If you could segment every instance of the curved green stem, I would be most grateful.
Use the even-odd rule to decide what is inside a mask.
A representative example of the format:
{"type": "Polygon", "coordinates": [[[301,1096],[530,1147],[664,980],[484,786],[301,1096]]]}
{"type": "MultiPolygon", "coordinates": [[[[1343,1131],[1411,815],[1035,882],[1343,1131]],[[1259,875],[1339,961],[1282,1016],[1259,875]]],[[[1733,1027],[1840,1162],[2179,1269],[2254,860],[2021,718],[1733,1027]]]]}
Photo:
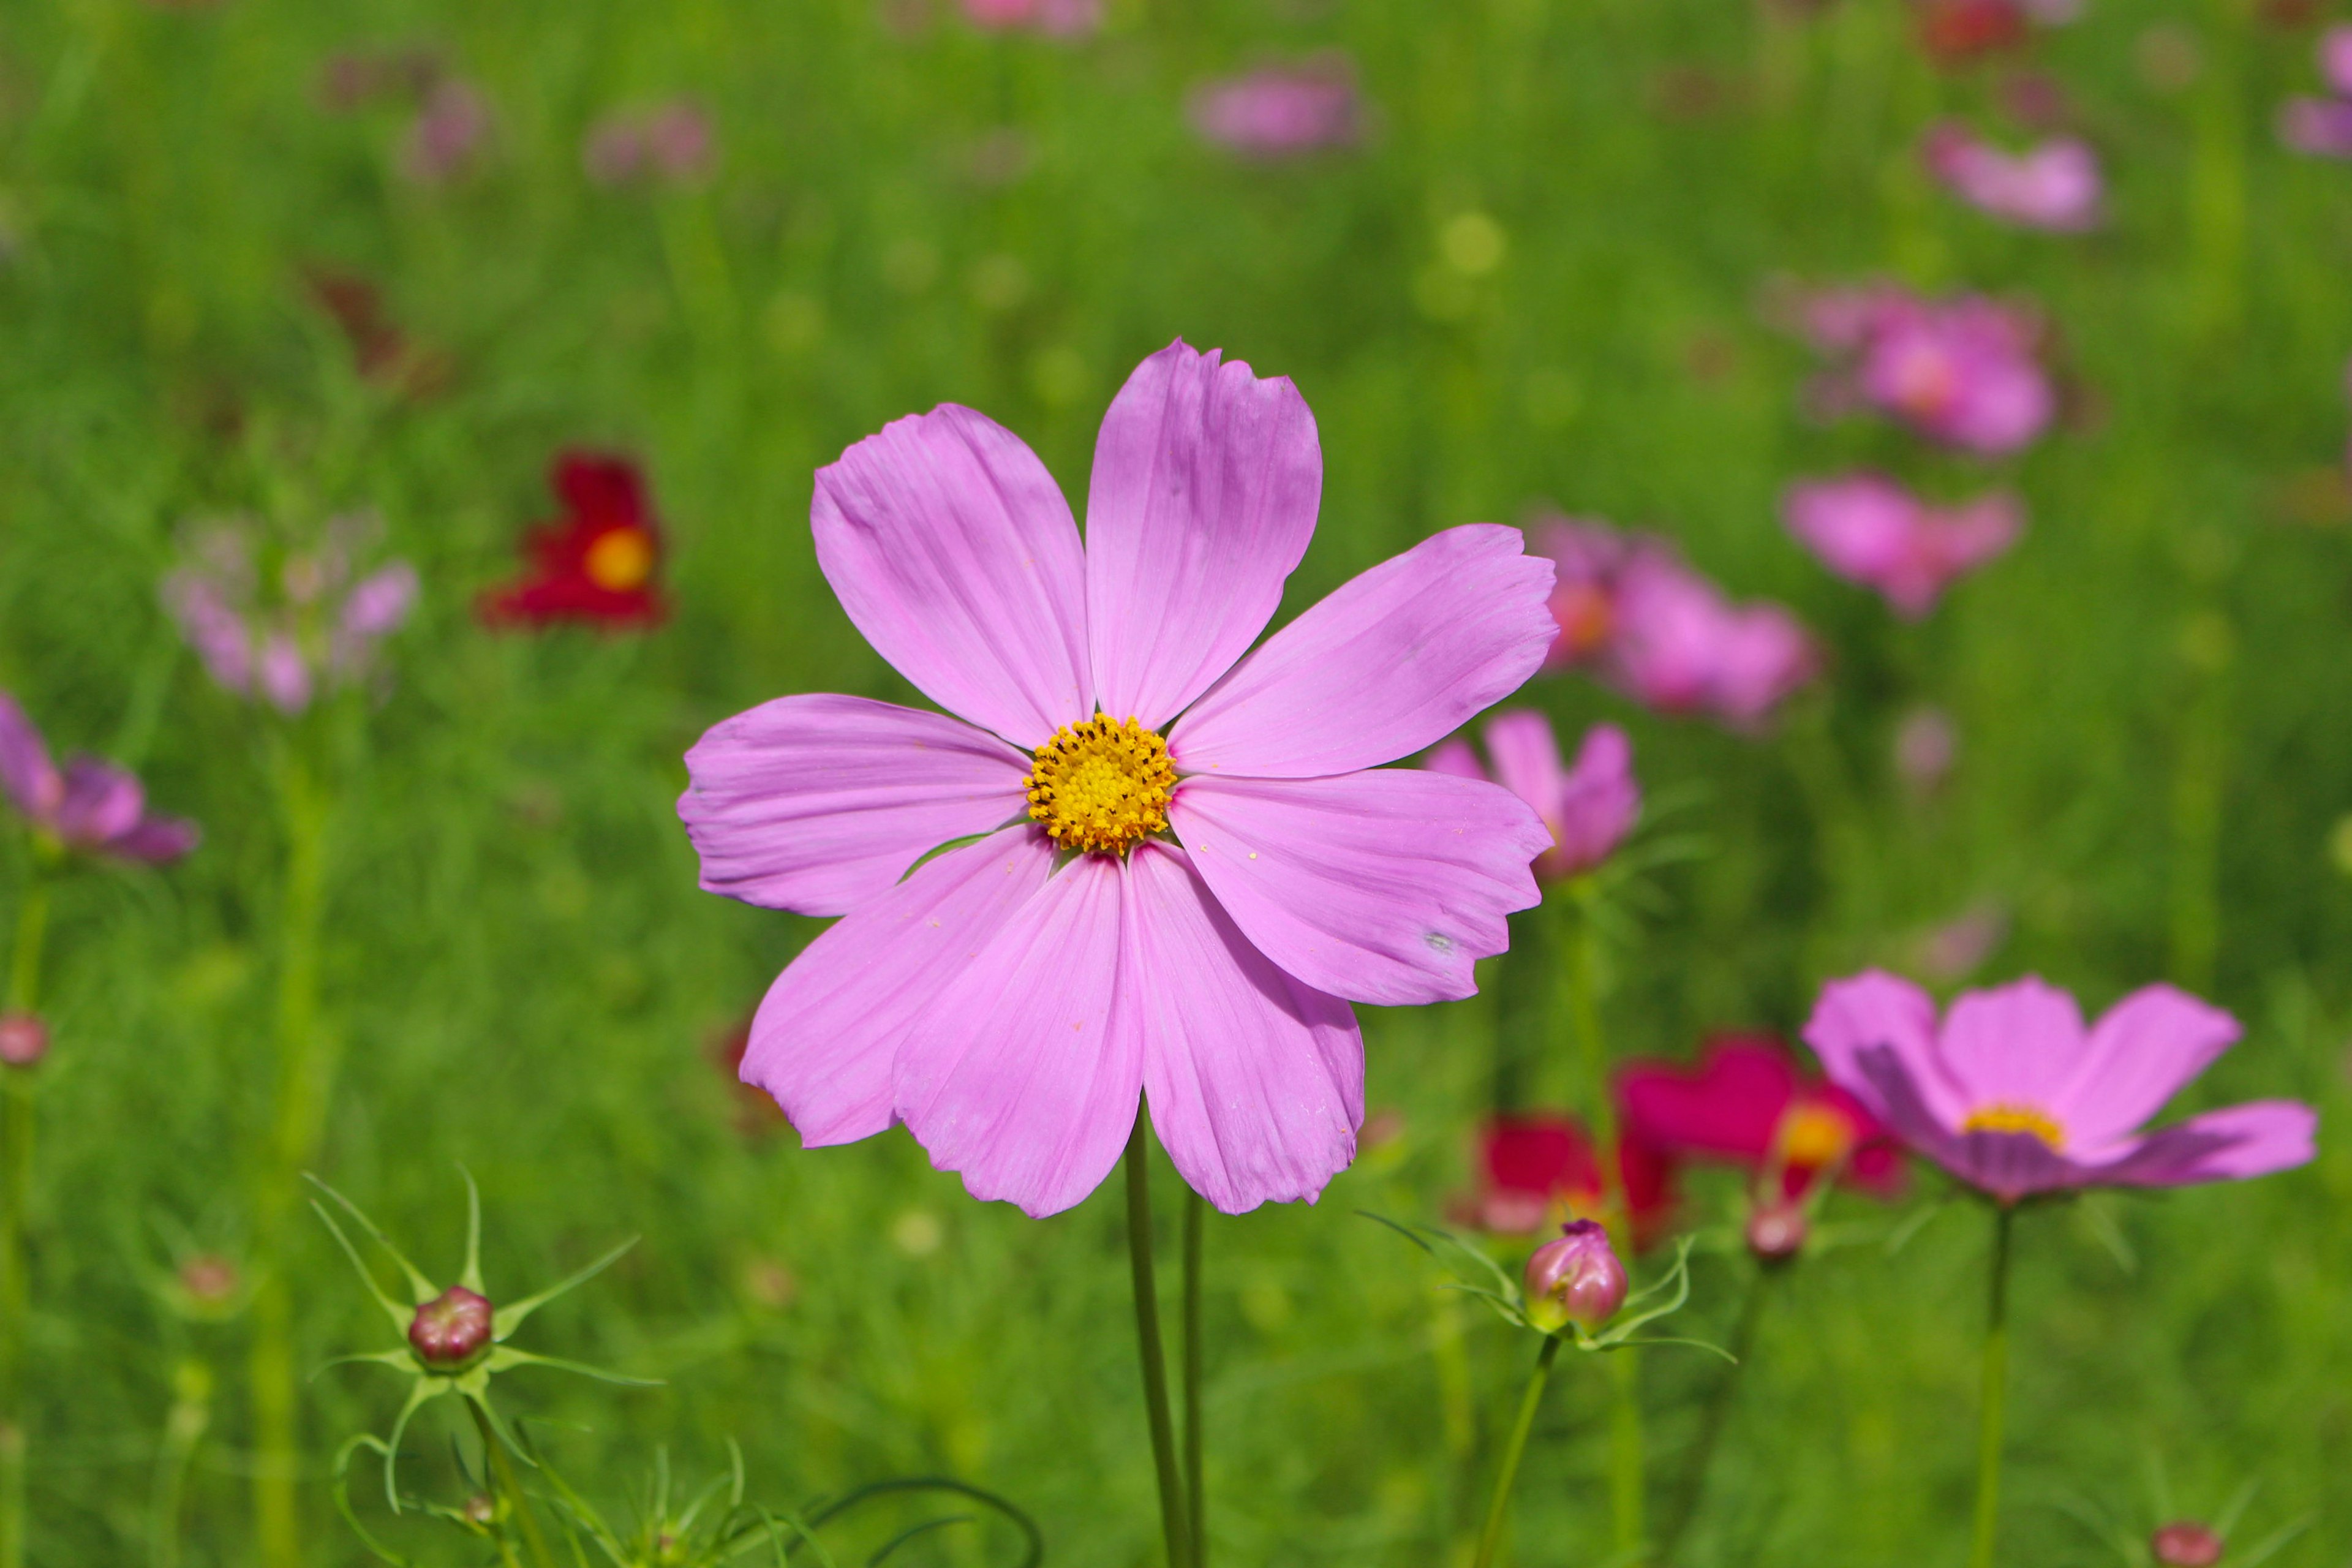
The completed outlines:
{"type": "Polygon", "coordinates": [[[2007,1350],[2007,1294],[2014,1208],[2005,1204],[1997,1206],[1991,1258],[1988,1325],[1983,1356],[1978,1485],[1970,1568],[1991,1568],[1995,1556],[2005,1404],[2007,1350]]]}
{"type": "Polygon", "coordinates": [[[557,1568],[509,1452],[480,1407],[468,1398],[467,1404],[485,1451],[485,1467],[495,1491],[507,1504],[506,1516],[515,1521],[534,1568],[557,1568]]]}
{"type": "Polygon", "coordinates": [[[1525,1389],[1512,1430],[1504,1451],[1472,1568],[1490,1568],[1498,1551],[1507,1516],[1511,1493],[1549,1373],[1562,1342],[1557,1335],[1547,1335],[1525,1389]]]}
{"type": "Polygon", "coordinates": [[[1152,1252],[1152,1234],[1148,1168],[1147,1110],[1141,1106],[1124,1156],[1129,1221],[1128,1231],[1139,1353],[1157,1477],[1168,1568],[1187,1568],[1192,1561],[1185,1494],[1178,1459],[1161,1337],[1152,1252]]]}
{"type": "Polygon", "coordinates": [[[1187,1189],[1183,1239],[1182,1367],[1184,1439],[1183,1468],[1187,1486],[1187,1522],[1192,1568],[1207,1568],[1208,1544],[1205,1522],[1204,1434],[1202,1406],[1202,1259],[1206,1204],[1198,1192],[1187,1189]]]}

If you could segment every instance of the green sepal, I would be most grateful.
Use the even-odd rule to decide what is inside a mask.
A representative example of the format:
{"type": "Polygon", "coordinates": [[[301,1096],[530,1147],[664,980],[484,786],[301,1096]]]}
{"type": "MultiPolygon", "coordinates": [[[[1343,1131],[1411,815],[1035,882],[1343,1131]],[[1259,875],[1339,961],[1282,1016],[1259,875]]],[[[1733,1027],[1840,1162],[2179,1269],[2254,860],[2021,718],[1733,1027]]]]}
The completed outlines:
{"type": "Polygon", "coordinates": [[[341,1206],[401,1268],[415,1294],[415,1306],[424,1306],[440,1294],[441,1290],[397,1248],[366,1215],[345,1196],[313,1174],[305,1172],[305,1178],[341,1206]]]}
{"type": "Polygon", "coordinates": [[[413,1310],[401,1307],[385,1295],[347,1237],[333,1217],[324,1206],[314,1198],[310,1205],[327,1226],[361,1278],[368,1293],[385,1312],[398,1331],[404,1335],[412,1321],[413,1310]]]}
{"type": "Polygon", "coordinates": [[[396,1458],[401,1438],[415,1412],[433,1399],[452,1391],[453,1386],[448,1380],[421,1373],[395,1419],[389,1442],[383,1446],[386,1493],[389,1505],[396,1516],[403,1510],[396,1487],[396,1458]]]}
{"type": "Polygon", "coordinates": [[[609,1267],[635,1245],[640,1238],[633,1237],[553,1286],[523,1300],[502,1307],[493,1307],[492,1340],[502,1342],[533,1312],[542,1306],[584,1283],[609,1267]]]}
{"type": "Polygon", "coordinates": [[[467,1196],[467,1228],[463,1267],[459,1278],[459,1283],[463,1288],[488,1298],[480,1264],[481,1207],[478,1188],[469,1171],[460,1163],[458,1168],[466,1185],[467,1196]]]}
{"type": "Polygon", "coordinates": [[[663,1380],[631,1377],[569,1360],[544,1356],[507,1346],[499,1346],[490,1352],[478,1369],[486,1375],[526,1366],[537,1366],[579,1373],[607,1384],[631,1387],[663,1386],[663,1380]]]}

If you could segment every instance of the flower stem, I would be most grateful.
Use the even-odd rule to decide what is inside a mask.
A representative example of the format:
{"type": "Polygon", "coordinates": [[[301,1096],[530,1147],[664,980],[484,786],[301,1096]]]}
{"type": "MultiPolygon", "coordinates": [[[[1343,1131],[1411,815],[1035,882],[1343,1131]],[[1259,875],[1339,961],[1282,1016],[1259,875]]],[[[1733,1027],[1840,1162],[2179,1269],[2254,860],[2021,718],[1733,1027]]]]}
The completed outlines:
{"type": "Polygon", "coordinates": [[[1192,1568],[1207,1568],[1208,1544],[1205,1522],[1204,1439],[1202,1404],[1202,1258],[1206,1200],[1187,1186],[1183,1239],[1183,1292],[1182,1352],[1184,1471],[1187,1486],[1187,1525],[1192,1568]]]}
{"type": "Polygon", "coordinates": [[[1561,1341],[1558,1335],[1547,1335],[1524,1392],[1515,1423],[1504,1451],[1472,1568],[1491,1568],[1498,1550],[1507,1516],[1510,1496],[1551,1367],[1559,1351],[1561,1341]]]}
{"type": "Polygon", "coordinates": [[[1626,1348],[1609,1357],[1613,1395],[1611,1427],[1610,1476],[1615,1563],[1624,1566],[1645,1560],[1645,1452],[1638,1380],[1637,1352],[1626,1348]]]}
{"type": "Polygon", "coordinates": [[[1997,1206],[1990,1268],[1988,1326],[1983,1356],[1978,1482],[1970,1568],[1991,1568],[1995,1556],[2005,1398],[2007,1352],[2007,1293],[2014,1207],[2004,1203],[1997,1206]]]}
{"type": "Polygon", "coordinates": [[[151,1568],[178,1568],[183,1510],[187,1478],[198,1446],[210,1422],[212,1375],[208,1366],[195,1360],[184,1363],[175,1376],[175,1400],[168,1412],[157,1456],[149,1511],[149,1560],[151,1568]]]}
{"type": "Polygon", "coordinates": [[[485,1466],[496,1492],[503,1497],[508,1506],[507,1516],[516,1522],[534,1568],[555,1568],[555,1562],[513,1465],[512,1458],[478,1405],[470,1399],[467,1401],[485,1451],[485,1466]]]}
{"type": "Polygon", "coordinates": [[[1714,1455],[1727,1423],[1743,1371],[1748,1360],[1768,1294],[1773,1270],[1760,1266],[1752,1271],[1727,1349],[1732,1360],[1721,1374],[1710,1394],[1675,1505],[1674,1516],[1661,1536],[1661,1558],[1671,1562],[1680,1541],[1695,1520],[1704,1498],[1714,1455]]]}
{"type": "MultiPolygon", "coordinates": [[[[0,1069],[6,1077],[0,1088],[0,1568],[21,1568],[25,1560],[27,1510],[27,1445],[24,1373],[30,1304],[29,1263],[24,1242],[34,1173],[35,1110],[30,1069],[0,1069]]],[[[28,877],[20,905],[7,993],[7,1010],[29,1015],[37,1005],[48,906],[48,883],[37,866],[28,877]]]]}
{"type": "Polygon", "coordinates": [[[1148,1166],[1147,1110],[1141,1106],[1124,1156],[1129,1216],[1128,1231],[1139,1352],[1169,1568],[1187,1568],[1192,1560],[1185,1497],[1172,1423],[1155,1281],[1148,1166]]]}

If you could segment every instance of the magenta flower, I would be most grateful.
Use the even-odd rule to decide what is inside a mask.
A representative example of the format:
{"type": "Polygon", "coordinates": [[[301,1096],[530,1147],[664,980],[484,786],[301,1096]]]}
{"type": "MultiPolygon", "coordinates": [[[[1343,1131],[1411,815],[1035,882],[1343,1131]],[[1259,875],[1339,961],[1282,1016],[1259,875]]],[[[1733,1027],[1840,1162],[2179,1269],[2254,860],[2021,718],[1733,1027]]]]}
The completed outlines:
{"type": "Polygon", "coordinates": [[[1352,67],[1344,56],[1328,53],[1296,67],[1270,66],[1202,84],[1191,96],[1187,112],[1195,130],[1205,140],[1247,157],[1274,160],[1328,148],[1353,145],[1362,138],[1363,116],[1352,67]]]}
{"type": "Polygon", "coordinates": [[[315,547],[283,553],[273,574],[258,569],[259,530],[247,520],[209,523],[192,531],[184,563],[164,578],[163,602],[217,685],[238,696],[261,698],[285,715],[299,713],[322,689],[356,684],[373,668],[375,646],[404,621],[419,593],[416,573],[406,562],[394,562],[353,582],[356,556],[376,531],[373,517],[352,513],[329,521],[315,547]]]}
{"type": "Polygon", "coordinates": [[[590,129],[583,142],[583,164],[590,178],[602,184],[616,186],[648,181],[670,184],[689,184],[709,174],[717,162],[716,137],[708,115],[690,100],[677,99],[648,109],[618,110],[599,120],[590,129]]]}
{"type": "Polygon", "coordinates": [[[1458,526],[1355,578],[1250,652],[1309,541],[1320,497],[1321,458],[1314,419],[1293,385],[1178,342],[1144,362],[1116,397],[1098,434],[1084,542],[1055,480],[1017,437],[956,405],[898,420],[817,474],[812,516],[817,559],[854,625],[906,679],[957,718],[840,695],[787,696],[718,724],[692,749],[679,812],[701,859],[702,887],[760,905],[841,919],[782,973],[758,1011],[741,1074],[773,1094],[808,1146],[849,1142],[903,1121],[940,1169],[960,1171],[970,1192],[1046,1215],[1085,1198],[1118,1158],[1144,1092],[1159,1137],[1189,1183],[1225,1212],[1314,1195],[1350,1161],[1363,1112],[1361,1041],[1349,1002],[1411,1004],[1472,994],[1474,962],[1507,945],[1507,914],[1538,901],[1529,863],[1550,841],[1535,813],[1505,788],[1383,763],[1426,747],[1526,680],[1552,640],[1550,567],[1504,526],[1458,526]]]}
{"type": "Polygon", "coordinates": [[[2016,451],[2040,436],[2056,415],[2055,392],[2035,355],[2041,333],[2036,321],[2017,310],[1974,294],[1928,301],[1890,287],[1822,291],[1802,303],[1801,325],[1817,346],[1843,363],[1816,387],[1816,401],[1832,412],[1860,404],[1902,420],[1923,437],[1965,450],[1992,457],[2016,451]]]}
{"type": "Polygon", "coordinates": [[[2103,182],[2096,156],[2086,142],[2072,137],[2048,139],[2022,153],[2012,153],[1979,138],[1958,122],[1947,121],[1929,131],[1922,153],[1930,173],[1956,195],[1988,215],[2021,226],[2059,231],[2081,231],[2096,226],[2101,215],[2103,182]]]}
{"type": "Polygon", "coordinates": [[[2281,142],[2292,150],[2318,157],[2352,158],[2352,26],[2336,26],[2324,30],[2317,46],[2318,64],[2330,96],[2321,98],[2298,97],[2288,100],[2281,107],[2276,126],[2281,142]]]}
{"type": "Polygon", "coordinates": [[[1918,1152],[2005,1205],[2035,1194],[2094,1186],[2168,1186],[2260,1175],[2305,1163],[2313,1157],[2316,1112],[2300,1102],[2269,1100],[2204,1112],[2151,1133],[2137,1129],[2239,1037],[2241,1026],[2230,1016],[2168,985],[2150,985],[2125,998],[2086,1030],[2074,997],[2033,977],[1959,996],[1938,1025],[1931,998],[1908,982],[1874,971],[1827,985],[1803,1034],[1831,1078],[1918,1152]]]}
{"type": "Polygon", "coordinates": [[[1752,729],[1817,673],[1817,656],[1801,626],[1785,609],[1766,603],[1736,605],[1682,561],[1670,543],[1652,534],[1626,534],[1591,521],[1559,519],[1539,528],[1538,547],[1559,568],[1552,609],[1562,630],[1549,657],[1549,664],[1591,669],[1603,681],[1652,709],[1668,712],[1705,712],[1738,729],[1752,729]]]}
{"type": "MultiPolygon", "coordinates": [[[[1549,719],[1534,711],[1515,711],[1496,716],[1483,727],[1486,747],[1500,782],[1534,809],[1553,842],[1538,858],[1533,869],[1540,881],[1562,880],[1588,872],[1606,859],[1631,829],[1639,813],[1642,795],[1632,768],[1632,744],[1622,730],[1612,724],[1596,725],[1585,734],[1573,766],[1565,766],[1549,719]]],[[[1433,771],[1480,780],[1489,777],[1468,743],[1456,738],[1433,752],[1426,765],[1433,771]]]]}
{"type": "Polygon", "coordinates": [[[401,171],[409,180],[423,185],[446,185],[471,173],[487,149],[494,122],[489,102],[479,89],[462,79],[446,78],[432,84],[404,136],[400,157],[401,171]]]}
{"type": "Polygon", "coordinates": [[[962,10],[969,23],[986,31],[1030,31],[1052,37],[1077,37],[1093,33],[1100,27],[1102,16],[1101,0],[962,0],[962,10]]]}
{"type": "Polygon", "coordinates": [[[1997,492],[1949,509],[1931,508],[1893,479],[1871,472],[1792,485],[1783,500],[1783,513],[1790,531],[1839,576],[1877,590],[1899,615],[1916,620],[1931,611],[1951,581],[2006,552],[2022,531],[2022,508],[2013,496],[1997,492]]]}
{"type": "Polygon", "coordinates": [[[62,770],[56,765],[41,734],[10,695],[0,691],[0,791],[36,832],[68,850],[115,859],[153,864],[178,859],[194,847],[200,836],[194,823],[149,813],[141,782],[127,771],[86,755],[72,756],[62,770]]]}

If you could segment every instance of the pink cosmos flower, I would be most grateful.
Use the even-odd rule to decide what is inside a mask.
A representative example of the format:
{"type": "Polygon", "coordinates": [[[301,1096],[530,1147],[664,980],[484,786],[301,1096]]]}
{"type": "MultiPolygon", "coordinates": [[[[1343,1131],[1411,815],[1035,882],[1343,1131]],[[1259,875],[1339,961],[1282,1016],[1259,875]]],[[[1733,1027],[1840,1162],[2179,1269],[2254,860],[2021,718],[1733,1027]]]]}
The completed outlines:
{"type": "Polygon", "coordinates": [[[487,149],[493,128],[493,115],[488,100],[478,88],[462,79],[446,78],[431,86],[404,136],[400,155],[401,172],[412,182],[428,186],[450,184],[471,173],[487,149]]]}
{"type": "Polygon", "coordinates": [[[716,138],[709,116],[691,100],[676,99],[649,109],[619,110],[603,117],[591,127],[583,143],[583,164],[589,176],[598,184],[617,186],[647,180],[670,184],[688,184],[708,175],[717,161],[716,138]]]}
{"type": "Polygon", "coordinates": [[[1352,67],[1345,57],[1330,53],[1294,67],[1270,66],[1202,84],[1191,96],[1188,114],[1197,132],[1209,142],[1252,158],[1276,159],[1328,148],[1352,145],[1361,139],[1363,116],[1352,67]]]}
{"type": "Polygon", "coordinates": [[[1930,612],[1951,581],[2006,552],[2022,531],[2022,508],[2014,496],[1997,492],[1949,509],[1931,508],[1890,478],[1867,472],[1793,485],[1783,499],[1783,514],[1790,531],[1839,576],[1877,590],[1900,615],[1916,620],[1930,612]]]}
{"type": "Polygon", "coordinates": [[[1922,149],[1928,171],[1963,200],[1989,215],[2024,227],[2076,232],[2095,226],[2099,220],[2104,186],[2096,155],[2086,142],[2073,137],[2048,139],[2022,153],[2011,153],[1975,135],[1963,125],[1948,120],[1930,130],[1922,149]]]}
{"type": "Polygon", "coordinates": [[[2298,1101],[2263,1100],[2202,1113],[2151,1133],[2136,1130],[2240,1037],[2240,1026],[2228,1015],[2168,985],[2150,985],[2125,998],[2087,1029],[2074,997],[2033,977],[1959,996],[1938,1025],[1932,999],[1912,984],[1874,970],[1826,986],[1803,1033],[1832,1079],[1918,1152],[2005,1205],[2033,1194],[2092,1186],[2166,1186],[2252,1177],[2303,1164],[2313,1157],[2316,1112],[2298,1101]]]}
{"type": "Polygon", "coordinates": [[[56,765],[41,734],[9,694],[0,691],[0,792],[37,832],[74,851],[116,859],[154,864],[177,859],[194,848],[200,835],[193,823],[148,812],[142,786],[132,773],[88,755],[72,756],[62,770],[56,765]]]}
{"type": "Polygon", "coordinates": [[[992,31],[1027,30],[1052,37],[1079,37],[1096,32],[1102,23],[1101,0],[961,0],[965,17],[974,26],[992,31]]]}
{"type": "Polygon", "coordinates": [[[692,749],[679,811],[702,862],[702,887],[760,905],[841,919],[784,971],[758,1010],[741,1074],[773,1094],[808,1146],[849,1142],[900,1123],[974,1194],[1047,1215],[1085,1198],[1117,1162],[1145,1093],[1157,1133],[1188,1182],[1225,1212],[1314,1195],[1350,1161],[1363,1113],[1361,1041],[1349,1002],[1407,1005],[1472,994],[1474,962],[1507,945],[1507,914],[1538,901],[1529,864],[1550,842],[1536,814],[1505,788],[1432,772],[1379,766],[1434,742],[1532,675],[1557,631],[1544,607],[1553,572],[1509,527],[1458,526],[1353,579],[1250,652],[1311,537],[1322,484],[1316,424],[1294,385],[1175,343],[1143,363],[1112,402],[1098,436],[1083,541],[1055,480],[1017,437],[956,405],[898,420],[817,474],[812,516],[817,559],[854,625],[913,685],[957,717],[839,695],[787,696],[719,723],[692,749]]]}
{"type": "Polygon", "coordinates": [[[1927,437],[1971,452],[1997,456],[2017,450],[2042,435],[2057,412],[2054,390],[2036,357],[2041,330],[2032,316],[1975,294],[1934,301],[1885,286],[1817,292],[1801,304],[1801,328],[1822,349],[1845,362],[1816,388],[1817,402],[1832,413],[1858,403],[1898,418],[1927,437]]]}
{"type": "Polygon", "coordinates": [[[1591,669],[1601,680],[1650,707],[1666,712],[1706,712],[1736,728],[1751,729],[1816,674],[1818,658],[1803,628],[1786,610],[1769,603],[1736,605],[1685,563],[1668,542],[1653,534],[1624,534],[1602,523],[1561,518],[1538,526],[1537,548],[1559,567],[1552,607],[1561,629],[1547,662],[1591,669]]]}
{"type": "MultiPolygon", "coordinates": [[[[1565,766],[1549,719],[1539,713],[1521,710],[1498,715],[1483,726],[1484,740],[1499,782],[1534,808],[1553,841],[1537,860],[1534,868],[1538,880],[1559,881],[1589,871],[1605,860],[1632,828],[1640,810],[1641,793],[1632,768],[1632,744],[1622,730],[1612,724],[1596,725],[1585,734],[1573,766],[1565,766]]],[[[1433,771],[1484,781],[1488,775],[1467,742],[1457,738],[1440,746],[1427,761],[1433,771]]]]}

